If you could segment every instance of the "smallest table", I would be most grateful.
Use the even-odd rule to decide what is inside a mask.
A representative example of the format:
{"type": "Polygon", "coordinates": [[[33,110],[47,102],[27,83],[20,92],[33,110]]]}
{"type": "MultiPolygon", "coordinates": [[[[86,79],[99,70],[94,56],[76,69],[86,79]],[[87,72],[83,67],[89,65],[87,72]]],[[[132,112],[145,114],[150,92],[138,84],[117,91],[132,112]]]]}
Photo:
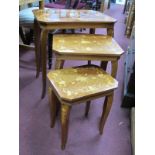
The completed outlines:
{"type": "Polygon", "coordinates": [[[61,130],[62,134],[61,139],[61,148],[64,149],[67,142],[68,133],[69,117],[70,111],[72,106],[76,104],[82,103],[105,96],[107,97],[103,106],[103,110],[102,115],[100,120],[99,129],[101,135],[106,121],[112,105],[113,97],[114,90],[118,87],[118,83],[115,79],[100,68],[96,66],[79,66],[81,67],[62,69],[51,71],[49,72],[47,76],[50,82],[49,95],[50,102],[51,118],[51,127],[54,127],[56,114],[56,107],[58,102],[62,103],[61,104],[61,130]]]}

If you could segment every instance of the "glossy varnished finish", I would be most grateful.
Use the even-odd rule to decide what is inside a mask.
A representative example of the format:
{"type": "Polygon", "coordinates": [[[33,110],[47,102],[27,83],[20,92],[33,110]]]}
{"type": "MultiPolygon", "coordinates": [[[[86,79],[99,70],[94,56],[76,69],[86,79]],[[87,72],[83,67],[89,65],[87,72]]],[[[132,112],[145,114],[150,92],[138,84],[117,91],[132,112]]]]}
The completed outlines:
{"type": "Polygon", "coordinates": [[[117,20],[107,15],[97,11],[91,10],[82,10],[64,9],[45,9],[43,10],[35,10],[33,11],[35,16],[40,23],[44,23],[48,24],[53,23],[68,23],[72,22],[76,23],[83,22],[83,23],[87,22],[91,22],[95,23],[99,22],[110,23],[115,23],[116,21],[117,20]]]}
{"type": "Polygon", "coordinates": [[[70,68],[51,71],[49,72],[47,76],[50,82],[49,95],[50,106],[51,116],[51,125],[53,128],[55,123],[56,109],[56,98],[60,100],[61,106],[61,149],[65,149],[65,148],[67,141],[68,134],[69,120],[69,116],[71,108],[71,107],[77,103],[87,103],[86,105],[85,116],[87,116],[89,110],[90,102],[92,99],[96,99],[100,97],[106,97],[105,102],[103,106],[103,110],[101,118],[99,125],[99,130],[101,135],[102,134],[104,126],[110,111],[112,104],[114,89],[116,89],[118,85],[118,82],[104,71],[100,68],[95,66],[81,66],[83,67],[74,68],[70,68]]]}
{"type": "Polygon", "coordinates": [[[55,35],[53,38],[53,52],[55,52],[56,60],[55,70],[56,69],[58,69],[63,68],[64,60],[95,60],[102,61],[101,66],[104,70],[106,70],[107,62],[110,61],[112,65],[111,70],[111,74],[115,79],[116,77],[117,71],[118,61],[120,57],[124,52],[117,42],[110,36],[108,36],[89,34],[63,35],[55,35]]]}
{"type": "Polygon", "coordinates": [[[54,35],[53,38],[53,49],[56,53],[60,54],[75,55],[92,55],[97,56],[95,55],[113,56],[120,57],[124,52],[122,49],[114,39],[110,36],[99,35],[83,34],[75,34],[67,35],[64,34],[60,35],[54,35]]]}
{"type": "Polygon", "coordinates": [[[58,93],[61,99],[62,99],[66,101],[72,101],[81,99],[87,96],[93,96],[97,94],[111,90],[117,88],[118,82],[104,71],[102,69],[93,67],[92,67],[84,68],[73,68],[57,70],[52,71],[47,74],[48,78],[58,93]]]}

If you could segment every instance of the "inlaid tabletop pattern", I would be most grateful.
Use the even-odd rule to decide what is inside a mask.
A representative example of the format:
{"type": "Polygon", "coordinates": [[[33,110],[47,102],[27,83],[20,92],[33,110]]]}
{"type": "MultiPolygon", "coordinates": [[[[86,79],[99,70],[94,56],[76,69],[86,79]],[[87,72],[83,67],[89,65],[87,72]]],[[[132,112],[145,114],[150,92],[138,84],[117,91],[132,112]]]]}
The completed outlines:
{"type": "Polygon", "coordinates": [[[70,54],[75,55],[79,54],[86,55],[101,55],[119,56],[125,52],[122,49],[114,39],[110,36],[99,35],[81,34],[65,35],[65,34],[63,35],[54,35],[53,40],[53,50],[58,53],[61,54],[70,54]]]}
{"type": "Polygon", "coordinates": [[[96,67],[81,67],[79,68],[72,68],[62,69],[58,70],[50,71],[47,76],[49,80],[58,93],[61,98],[65,100],[70,101],[76,100],[80,98],[97,94],[101,93],[117,88],[118,84],[118,82],[108,74],[100,68],[96,67]]]}
{"type": "Polygon", "coordinates": [[[80,22],[97,22],[112,23],[116,22],[116,19],[113,18],[100,12],[92,10],[82,10],[64,9],[47,9],[47,8],[43,10],[35,10],[33,11],[34,15],[40,23],[41,22],[49,23],[62,22],[80,22]]]}

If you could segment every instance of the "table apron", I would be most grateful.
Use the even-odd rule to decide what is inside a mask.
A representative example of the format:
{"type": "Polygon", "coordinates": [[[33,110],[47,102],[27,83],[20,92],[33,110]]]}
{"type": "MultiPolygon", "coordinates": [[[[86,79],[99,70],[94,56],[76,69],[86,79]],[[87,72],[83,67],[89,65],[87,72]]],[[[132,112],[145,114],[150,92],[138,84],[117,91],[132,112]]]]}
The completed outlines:
{"type": "Polygon", "coordinates": [[[43,29],[51,30],[54,29],[70,29],[85,28],[107,28],[114,29],[114,24],[116,23],[93,23],[95,22],[91,23],[90,22],[86,23],[79,23],[75,22],[77,23],[58,23],[48,24],[40,23],[40,27],[43,29]]]}
{"type": "Polygon", "coordinates": [[[68,55],[60,55],[56,54],[56,59],[59,60],[91,60],[106,61],[118,61],[119,57],[117,56],[118,57],[114,56],[101,56],[91,55],[89,56],[90,55],[83,56],[85,55],[80,56],[82,55],[73,55],[75,56],[71,55],[66,54],[68,55]]]}

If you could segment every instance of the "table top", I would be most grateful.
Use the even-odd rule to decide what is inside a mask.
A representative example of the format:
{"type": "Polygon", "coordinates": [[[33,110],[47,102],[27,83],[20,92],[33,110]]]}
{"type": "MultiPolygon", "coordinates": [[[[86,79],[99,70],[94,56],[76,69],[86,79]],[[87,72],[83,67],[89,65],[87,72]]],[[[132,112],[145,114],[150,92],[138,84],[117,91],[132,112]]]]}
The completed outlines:
{"type": "Polygon", "coordinates": [[[124,52],[117,42],[110,36],[101,35],[93,34],[59,34],[53,36],[53,51],[54,51],[59,54],[81,55],[91,55],[98,56],[96,55],[107,56],[121,56],[124,52]]]}
{"type": "Polygon", "coordinates": [[[118,82],[112,77],[100,68],[99,67],[95,67],[93,66],[89,67],[85,66],[87,67],[71,68],[69,68],[56,70],[50,71],[47,76],[52,85],[59,95],[61,99],[69,101],[73,101],[76,100],[90,96],[94,96],[101,93],[105,93],[108,91],[116,89],[118,86],[118,82]]]}
{"type": "Polygon", "coordinates": [[[98,11],[90,10],[82,10],[64,9],[50,9],[46,8],[42,10],[40,9],[38,9],[33,11],[34,15],[37,20],[38,21],[42,23],[61,23],[78,22],[76,23],[83,22],[83,23],[87,22],[102,23],[100,22],[107,23],[115,23],[116,21],[117,20],[109,16],[98,11]]]}

